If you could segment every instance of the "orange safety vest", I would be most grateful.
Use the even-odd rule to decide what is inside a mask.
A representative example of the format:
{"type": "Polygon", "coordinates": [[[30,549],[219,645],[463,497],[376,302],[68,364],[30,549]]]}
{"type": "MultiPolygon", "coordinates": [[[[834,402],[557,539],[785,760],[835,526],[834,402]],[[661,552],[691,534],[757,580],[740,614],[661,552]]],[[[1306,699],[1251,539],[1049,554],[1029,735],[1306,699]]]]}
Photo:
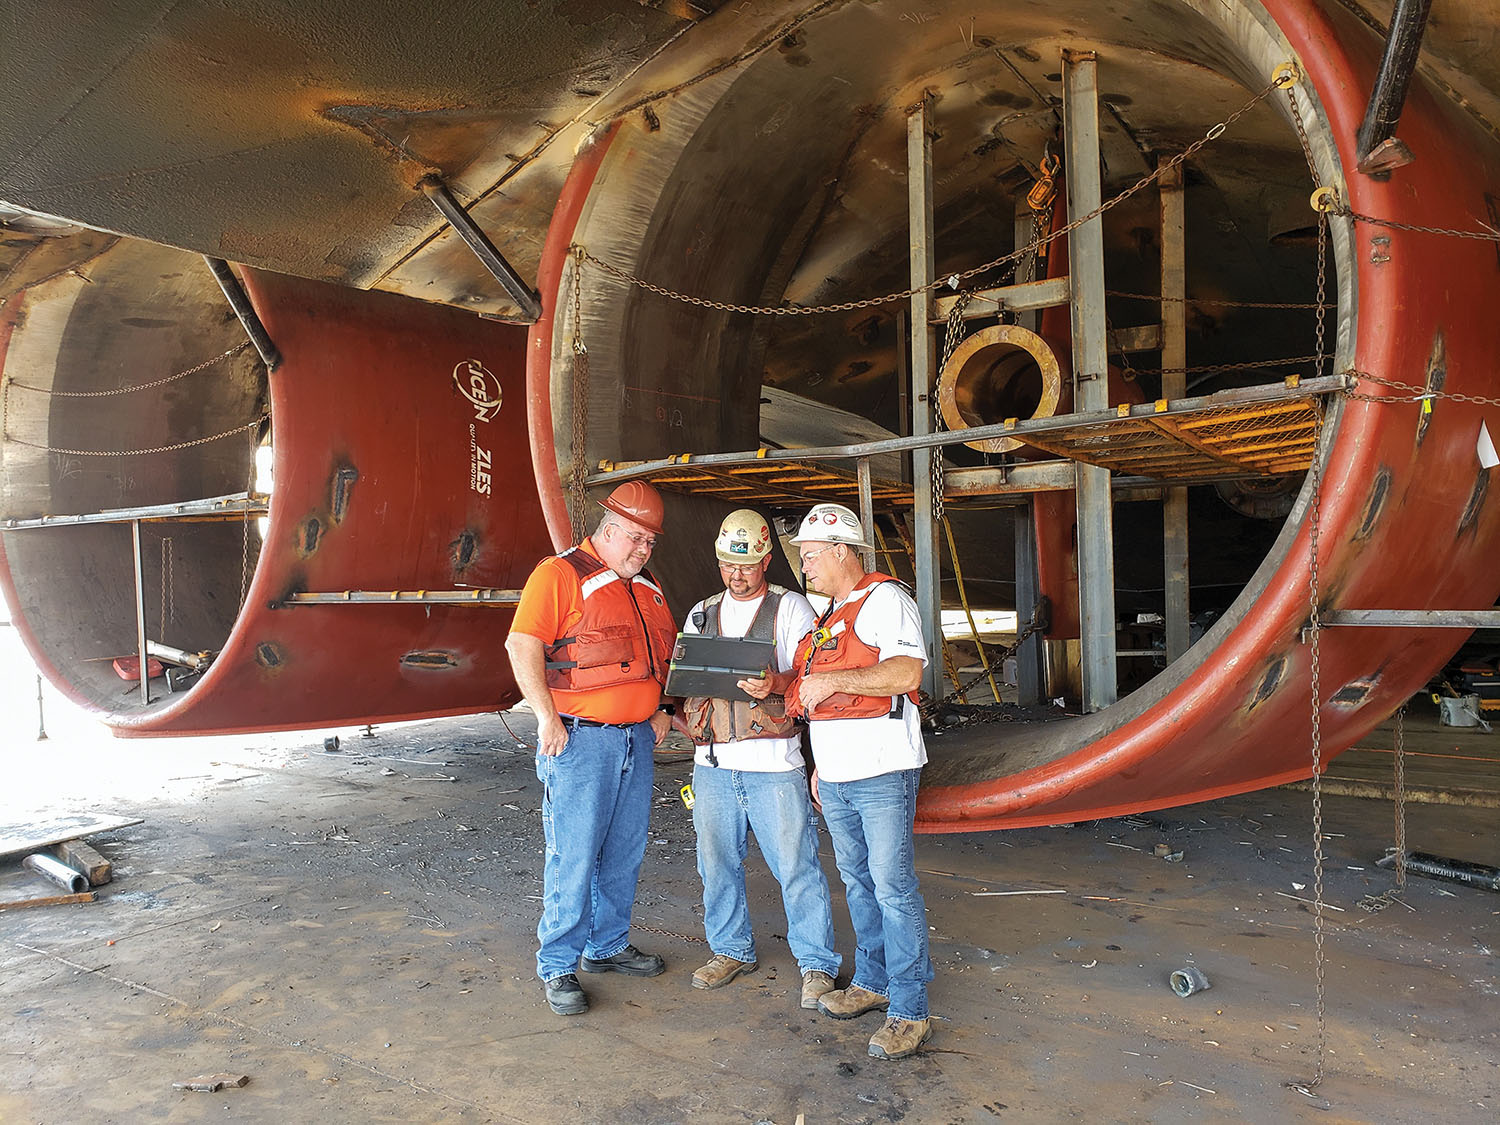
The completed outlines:
{"type": "MultiPolygon", "coordinates": [[[[684,721],[690,736],[696,745],[710,745],[743,740],[789,737],[797,728],[797,720],[786,715],[784,696],[772,695],[763,700],[742,701],[700,696],[687,698],[684,703],[684,721]]],[[[744,638],[775,642],[779,604],[787,589],[769,583],[766,593],[744,638]]],[[[699,625],[701,636],[720,637],[721,607],[724,596],[722,592],[706,600],[703,607],[704,619],[699,625]]]]}
{"type": "Polygon", "coordinates": [[[583,692],[651,679],[663,684],[677,630],[661,589],[649,571],[643,570],[628,583],[601,561],[575,546],[557,557],[570,564],[579,577],[583,615],[570,636],[560,638],[545,648],[545,673],[547,686],[556,691],[583,692]]]}
{"type": "MultiPolygon", "coordinates": [[[[797,676],[787,694],[790,710],[800,710],[800,684],[807,674],[870,667],[879,662],[879,649],[865,643],[855,633],[855,623],[868,592],[883,583],[898,580],[878,572],[870,572],[863,577],[842,604],[828,606],[814,628],[799,641],[794,669],[797,676]]],[[[866,696],[839,692],[830,696],[805,716],[813,720],[863,718],[903,718],[902,696],[866,696]]],[[[904,697],[918,704],[917,693],[911,692],[904,697]]]]}

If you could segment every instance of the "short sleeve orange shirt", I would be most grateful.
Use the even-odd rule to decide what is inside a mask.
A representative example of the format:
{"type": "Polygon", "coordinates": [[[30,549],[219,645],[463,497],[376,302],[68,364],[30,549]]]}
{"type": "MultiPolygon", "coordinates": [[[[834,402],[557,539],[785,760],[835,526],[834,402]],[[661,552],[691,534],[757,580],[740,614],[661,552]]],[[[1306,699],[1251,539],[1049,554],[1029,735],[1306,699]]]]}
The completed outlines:
{"type": "MultiPolygon", "coordinates": [[[[526,581],[510,631],[527,634],[550,646],[570,632],[583,617],[583,598],[576,571],[567,562],[555,557],[542,560],[526,581]]],[[[555,704],[560,713],[611,724],[639,722],[650,717],[661,701],[661,686],[654,678],[641,681],[578,692],[550,689],[555,704]]],[[[590,540],[586,538],[579,548],[592,557],[599,558],[590,540]]]]}

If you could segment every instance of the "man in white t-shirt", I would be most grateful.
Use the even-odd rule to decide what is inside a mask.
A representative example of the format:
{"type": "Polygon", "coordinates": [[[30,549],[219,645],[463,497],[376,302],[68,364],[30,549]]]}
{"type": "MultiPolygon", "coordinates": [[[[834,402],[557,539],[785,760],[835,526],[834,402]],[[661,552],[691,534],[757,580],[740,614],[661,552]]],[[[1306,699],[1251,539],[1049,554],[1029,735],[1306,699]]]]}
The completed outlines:
{"type": "Polygon", "coordinates": [[[737,681],[744,697],[737,700],[697,697],[683,701],[683,720],[696,746],[693,786],[698,865],[704,888],[705,932],[714,957],[692,975],[693,987],[712,990],[758,968],[747,902],[744,864],[749,829],[783,891],[788,943],[802,973],[801,1007],[812,1010],[834,986],[841,960],[835,951],[829,888],[818,858],[817,832],[801,750],[801,724],[786,716],[783,694],[790,681],[794,645],[813,625],[813,610],[803,595],[766,582],[773,541],[768,522],[755,511],[741,508],[724,519],[714,545],[725,590],[693,606],[684,625],[684,633],[774,641],[775,661],[763,677],[737,681]]]}
{"type": "Polygon", "coordinates": [[[847,1020],[873,1010],[886,1010],[887,1020],[870,1040],[869,1055],[896,1060],[913,1054],[932,1036],[926,984],[933,978],[925,910],[914,867],[913,826],[920,769],[927,759],[915,693],[927,658],[915,601],[895,579],[877,572],[867,574],[857,549],[870,547],[858,516],[839,504],[819,504],[806,516],[792,541],[801,547],[802,568],[812,587],[833,600],[798,646],[787,712],[807,716],[815,761],[814,788],[831,836],[856,938],[855,972],[847,988],[826,993],[817,1005],[826,1015],[847,1020]]]}

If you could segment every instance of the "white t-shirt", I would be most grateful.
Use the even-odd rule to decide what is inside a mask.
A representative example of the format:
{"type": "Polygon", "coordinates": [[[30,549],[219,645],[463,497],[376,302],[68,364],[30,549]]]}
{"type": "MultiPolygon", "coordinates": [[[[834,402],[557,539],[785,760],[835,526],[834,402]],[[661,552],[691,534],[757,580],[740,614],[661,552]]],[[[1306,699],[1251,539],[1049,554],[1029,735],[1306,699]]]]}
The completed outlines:
{"type": "MultiPolygon", "coordinates": [[[[713,744],[712,748],[718,767],[751,772],[780,772],[804,768],[799,736],[786,738],[749,739],[713,744]]],[[[776,624],[776,671],[783,672],[790,670],[797,642],[813,628],[815,616],[809,603],[799,592],[789,590],[780,599],[776,624]]],[[[765,595],[746,601],[735,600],[726,588],[719,604],[719,636],[742,637],[749,631],[765,595]]],[[[683,632],[694,634],[703,631],[694,624],[697,616],[704,611],[704,601],[699,601],[690,612],[683,626],[683,632]]],[[[709,746],[699,746],[694,761],[709,766],[709,746]]]]}
{"type": "MultiPolygon", "coordinates": [[[[918,706],[904,698],[902,718],[815,719],[808,725],[819,778],[842,783],[923,766],[927,760],[918,706]]],[[[914,601],[897,582],[884,582],[867,591],[854,623],[855,636],[878,651],[879,662],[897,656],[917,657],[926,666],[927,659],[918,610],[914,601]]]]}

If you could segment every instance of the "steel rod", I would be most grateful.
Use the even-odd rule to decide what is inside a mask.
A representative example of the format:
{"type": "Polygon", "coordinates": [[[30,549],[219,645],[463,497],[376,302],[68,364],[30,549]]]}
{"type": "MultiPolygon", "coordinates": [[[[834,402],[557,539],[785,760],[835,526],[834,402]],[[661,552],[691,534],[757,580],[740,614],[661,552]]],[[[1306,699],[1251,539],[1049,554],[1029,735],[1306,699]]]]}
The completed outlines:
{"type": "Polygon", "coordinates": [[[41,516],[37,518],[0,520],[0,529],[15,530],[86,524],[102,524],[200,518],[219,518],[247,514],[262,514],[270,510],[267,499],[242,492],[222,496],[172,504],[164,504],[122,509],[108,509],[92,513],[41,516]]]}
{"type": "Polygon", "coordinates": [[[1358,161],[1363,161],[1379,145],[1393,135],[1401,115],[1411,79],[1417,64],[1432,0],[1397,0],[1394,10],[1384,50],[1365,115],[1357,133],[1356,148],[1358,161]]]}
{"type": "Polygon", "coordinates": [[[873,570],[875,565],[874,538],[874,509],[872,491],[871,469],[869,458],[860,458],[857,463],[857,470],[860,519],[863,527],[872,544],[871,548],[860,552],[866,571],[873,570]]]}
{"type": "Polygon", "coordinates": [[[1446,609],[1350,609],[1325,611],[1320,616],[1320,623],[1326,626],[1349,627],[1459,628],[1466,629],[1500,628],[1500,609],[1480,610],[1446,609]]]}
{"type": "Polygon", "coordinates": [[[281,353],[265,328],[249,299],[229,265],[224,259],[205,256],[205,260],[234,312],[245,329],[268,371],[276,371],[282,360],[281,353]]]}
{"type": "Polygon", "coordinates": [[[434,175],[421,180],[420,188],[489,272],[498,280],[526,318],[533,323],[541,317],[542,308],[538,294],[520,276],[503,256],[469,214],[452,195],[443,181],[434,175]]]}
{"type": "Polygon", "coordinates": [[[273,608],[314,605],[349,605],[396,604],[478,606],[513,605],[519,603],[521,591],[495,588],[432,591],[374,591],[360,590],[294,593],[273,604],[273,608]]]}

